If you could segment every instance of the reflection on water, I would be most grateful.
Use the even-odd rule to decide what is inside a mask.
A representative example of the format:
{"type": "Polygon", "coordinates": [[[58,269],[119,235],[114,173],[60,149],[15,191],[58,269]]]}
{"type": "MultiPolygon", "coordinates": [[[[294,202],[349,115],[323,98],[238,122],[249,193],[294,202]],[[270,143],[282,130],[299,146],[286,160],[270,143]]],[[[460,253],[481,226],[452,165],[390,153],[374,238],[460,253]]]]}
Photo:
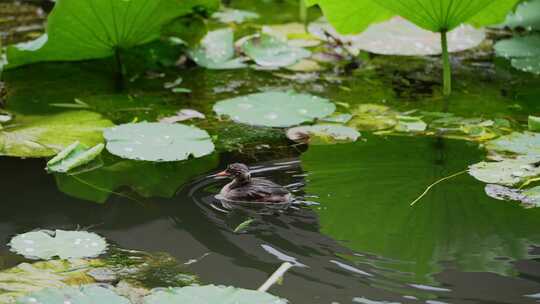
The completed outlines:
{"type": "Polygon", "coordinates": [[[368,136],[365,140],[354,144],[311,147],[297,159],[253,163],[254,176],[263,176],[283,185],[290,185],[297,198],[308,198],[320,204],[311,206],[294,205],[287,209],[268,212],[244,207],[218,210],[212,206],[219,203],[214,196],[227,181],[208,177],[231,162],[246,161],[221,154],[222,163],[208,161],[203,165],[170,164],[160,171],[144,166],[126,166],[113,162],[86,179],[115,181],[114,186],[129,185],[144,198],[141,205],[124,196],[108,195],[107,203],[100,205],[77,199],[90,199],[90,189],[71,187],[43,171],[43,161],[1,158],[0,165],[12,178],[2,181],[2,201],[5,210],[0,214],[1,264],[4,268],[20,262],[21,258],[9,253],[5,245],[12,235],[36,228],[65,228],[87,227],[123,247],[148,251],[166,251],[188,264],[189,270],[200,275],[201,281],[255,288],[285,260],[297,265],[286,276],[283,284],[272,289],[273,293],[288,298],[294,303],[382,303],[377,301],[406,303],[535,303],[534,295],[540,291],[540,265],[535,260],[533,245],[540,243],[540,211],[523,209],[515,204],[492,200],[483,194],[483,185],[464,175],[440,184],[412,209],[409,204],[427,185],[440,178],[462,170],[482,157],[482,151],[472,144],[446,140],[401,137],[385,138],[368,136]],[[234,233],[234,229],[248,218],[255,220],[241,232],[234,233]],[[168,195],[140,189],[159,189],[160,184],[168,195]]]}

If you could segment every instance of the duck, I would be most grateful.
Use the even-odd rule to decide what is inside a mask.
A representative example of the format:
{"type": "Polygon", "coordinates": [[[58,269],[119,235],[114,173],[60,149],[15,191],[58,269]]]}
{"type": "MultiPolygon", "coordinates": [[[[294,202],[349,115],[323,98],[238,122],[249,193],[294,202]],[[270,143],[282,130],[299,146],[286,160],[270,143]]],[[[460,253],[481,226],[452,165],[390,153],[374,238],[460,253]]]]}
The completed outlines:
{"type": "Polygon", "coordinates": [[[226,170],[216,174],[215,176],[232,178],[232,181],[223,187],[218,197],[230,202],[255,203],[278,204],[284,204],[292,202],[292,194],[284,187],[264,178],[258,178],[252,177],[249,169],[247,165],[240,163],[233,163],[228,166],[226,170]]]}

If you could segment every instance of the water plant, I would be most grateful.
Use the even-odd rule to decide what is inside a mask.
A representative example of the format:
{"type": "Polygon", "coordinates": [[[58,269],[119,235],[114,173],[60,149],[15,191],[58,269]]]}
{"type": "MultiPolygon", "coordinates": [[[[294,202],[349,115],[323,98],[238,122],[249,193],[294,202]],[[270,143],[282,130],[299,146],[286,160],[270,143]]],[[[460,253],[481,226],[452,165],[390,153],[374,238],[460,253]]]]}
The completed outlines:
{"type": "Polygon", "coordinates": [[[346,33],[362,32],[371,24],[385,20],[395,15],[399,15],[419,26],[429,31],[440,33],[441,39],[443,74],[443,95],[450,95],[452,86],[451,66],[448,48],[449,50],[447,33],[465,22],[477,26],[481,26],[500,23],[505,19],[506,15],[516,4],[519,0],[392,0],[383,1],[367,0],[359,0],[352,3],[338,0],[306,0],[309,5],[319,4],[329,21],[335,26],[337,30],[346,33]]]}

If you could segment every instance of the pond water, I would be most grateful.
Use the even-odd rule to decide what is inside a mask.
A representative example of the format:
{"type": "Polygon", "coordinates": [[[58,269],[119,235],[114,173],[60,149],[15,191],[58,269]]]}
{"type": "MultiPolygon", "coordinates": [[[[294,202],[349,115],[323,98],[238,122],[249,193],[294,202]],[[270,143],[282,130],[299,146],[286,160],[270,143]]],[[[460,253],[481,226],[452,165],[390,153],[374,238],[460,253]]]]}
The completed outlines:
{"type": "MultiPolygon", "coordinates": [[[[39,228],[85,229],[99,233],[120,247],[151,252],[168,252],[182,262],[197,259],[186,268],[200,277],[202,282],[256,289],[283,261],[294,261],[299,264],[285,275],[283,283],[270,291],[295,303],[430,303],[536,303],[540,298],[540,209],[526,209],[515,203],[495,200],[485,195],[484,184],[464,173],[435,187],[413,207],[409,205],[429,185],[439,179],[464,170],[470,165],[485,159],[486,152],[477,143],[440,137],[402,136],[382,136],[363,132],[360,140],[354,143],[333,145],[293,145],[284,138],[280,130],[246,127],[210,118],[196,123],[216,136],[219,153],[186,162],[158,164],[129,161],[105,154],[103,168],[74,176],[46,174],[44,160],[1,157],[0,268],[10,268],[24,260],[5,246],[13,235],[39,228]],[[234,162],[245,162],[260,175],[289,187],[306,203],[283,210],[220,209],[214,196],[226,182],[209,176],[234,162]],[[235,228],[248,219],[255,219],[242,233],[234,233],[235,228]]],[[[449,112],[466,117],[505,117],[522,124],[529,114],[540,113],[540,78],[514,71],[504,62],[493,62],[475,54],[455,56],[456,84],[454,95],[447,101],[438,96],[438,63],[430,58],[373,57],[369,65],[348,73],[329,73],[312,81],[297,82],[277,77],[273,72],[248,70],[232,71],[210,71],[195,67],[182,70],[165,69],[165,78],[134,77],[128,86],[127,93],[115,93],[108,60],[81,63],[39,64],[5,73],[8,109],[28,115],[44,115],[68,110],[53,104],[70,103],[79,98],[116,123],[156,119],[173,113],[180,108],[194,108],[210,116],[212,104],[221,99],[276,88],[311,93],[354,106],[363,103],[381,103],[403,111],[415,109],[449,112]],[[163,90],[163,83],[180,77],[193,93],[181,96],[163,90]]],[[[261,23],[282,23],[296,19],[296,7],[288,2],[261,1],[256,7],[249,1],[231,1],[236,7],[255,9],[262,14],[261,23]]]]}

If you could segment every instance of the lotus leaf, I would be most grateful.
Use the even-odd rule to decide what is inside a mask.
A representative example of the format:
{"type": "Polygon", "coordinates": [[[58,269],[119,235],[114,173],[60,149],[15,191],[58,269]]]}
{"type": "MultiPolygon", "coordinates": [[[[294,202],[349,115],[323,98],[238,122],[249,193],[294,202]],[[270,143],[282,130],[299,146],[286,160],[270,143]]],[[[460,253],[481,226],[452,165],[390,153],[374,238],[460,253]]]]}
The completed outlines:
{"type": "Polygon", "coordinates": [[[306,94],[300,94],[292,92],[283,92],[273,91],[242,96],[221,101],[215,104],[213,108],[218,115],[228,115],[233,121],[256,126],[281,127],[288,127],[311,121],[330,115],[335,111],[335,105],[326,99],[306,94]]]}
{"type": "Polygon", "coordinates": [[[22,263],[14,267],[0,271],[0,303],[14,303],[16,299],[29,293],[38,291],[47,288],[61,288],[70,285],[78,285],[94,283],[94,281],[86,272],[93,267],[97,267],[101,266],[100,260],[76,259],[70,260],[59,260],[43,261],[32,263],[22,263]]]}
{"type": "Polygon", "coordinates": [[[279,298],[265,292],[229,287],[210,285],[204,286],[192,286],[180,288],[173,288],[166,290],[158,290],[143,299],[143,304],[171,304],[176,303],[209,304],[251,304],[255,303],[260,304],[287,304],[287,300],[279,298]]]}
{"type": "Polygon", "coordinates": [[[422,132],[426,130],[427,126],[427,125],[420,117],[402,116],[397,116],[398,120],[398,122],[396,126],[395,127],[395,131],[400,132],[422,132]]]}
{"type": "Polygon", "coordinates": [[[520,183],[530,178],[535,177],[540,175],[540,167],[535,164],[540,160],[540,155],[534,156],[520,156],[514,159],[506,159],[495,162],[480,162],[469,167],[469,174],[478,180],[490,184],[496,184],[508,186],[512,186],[520,183]]]}
{"type": "Polygon", "coordinates": [[[245,54],[252,59],[259,65],[265,67],[284,67],[292,65],[300,61],[311,56],[311,52],[302,48],[292,46],[271,35],[265,34],[261,34],[261,35],[253,37],[243,43],[242,48],[245,54]]]}
{"type": "Polygon", "coordinates": [[[287,137],[293,141],[302,142],[308,142],[312,144],[330,144],[337,143],[354,142],[360,137],[360,133],[355,129],[341,125],[331,124],[317,124],[319,125],[307,126],[301,126],[292,128],[287,131],[287,137]]]}
{"type": "Polygon", "coordinates": [[[208,133],[201,129],[191,126],[180,124],[154,123],[143,122],[126,124],[106,129],[103,134],[107,142],[106,148],[110,153],[127,159],[159,162],[168,161],[178,161],[187,159],[191,156],[198,158],[209,154],[214,151],[214,146],[208,133]]]}
{"type": "Polygon", "coordinates": [[[8,47],[7,52],[8,68],[43,61],[76,61],[88,59],[101,58],[112,56],[119,49],[126,49],[152,41],[160,37],[162,27],[176,18],[191,13],[195,7],[213,9],[218,7],[220,1],[212,0],[188,0],[182,1],[160,0],[124,0],[120,1],[100,0],[58,0],[48,18],[46,33],[35,40],[8,47]]]}
{"type": "Polygon", "coordinates": [[[360,104],[356,109],[352,111],[353,116],[352,120],[348,124],[349,126],[354,127],[358,130],[363,131],[373,131],[384,130],[389,129],[395,127],[398,122],[397,117],[398,113],[392,110],[386,106],[375,104],[360,104]]]}
{"type": "Polygon", "coordinates": [[[47,170],[53,172],[60,172],[64,173],[69,171],[75,168],[89,163],[96,159],[100,154],[104,148],[104,144],[99,144],[94,147],[89,149],[81,144],[77,141],[63,150],[47,163],[47,170]]]}
{"type": "Polygon", "coordinates": [[[511,28],[522,28],[530,30],[540,30],[540,0],[530,0],[522,3],[518,6],[515,12],[508,15],[504,25],[511,28]]]}
{"type": "Polygon", "coordinates": [[[234,58],[235,53],[234,46],[234,34],[232,30],[228,28],[209,32],[201,42],[198,47],[189,51],[190,58],[201,66],[210,69],[234,69],[247,67],[242,58],[234,58]]]}
{"type": "Polygon", "coordinates": [[[94,257],[103,253],[107,248],[107,242],[101,237],[94,233],[82,231],[69,231],[59,230],[53,231],[39,230],[18,235],[12,238],[9,244],[11,250],[28,258],[33,259],[50,259],[57,256],[63,259],[94,257]]]}
{"type": "Polygon", "coordinates": [[[540,35],[529,35],[522,37],[516,37],[498,42],[495,46],[496,53],[501,56],[511,59],[511,63],[514,68],[527,72],[538,74],[540,74],[540,35]]]}
{"type": "Polygon", "coordinates": [[[535,156],[540,155],[540,133],[526,132],[522,133],[514,132],[509,135],[498,138],[498,139],[487,142],[485,146],[489,151],[500,152],[504,152],[518,154],[535,156]]]}
{"type": "Polygon", "coordinates": [[[27,295],[16,300],[15,304],[65,304],[70,303],[77,304],[81,303],[90,304],[130,304],[129,300],[116,294],[115,292],[110,289],[95,285],[90,284],[77,287],[49,288],[27,295]]]}
{"type": "Polygon", "coordinates": [[[267,25],[263,26],[262,31],[263,33],[274,36],[279,39],[288,44],[295,47],[314,47],[320,44],[321,40],[307,32],[305,24],[299,23],[286,23],[288,24],[267,25]]]}
{"type": "Polygon", "coordinates": [[[540,132],[540,117],[533,116],[529,116],[528,119],[528,127],[530,131],[536,132],[540,132]]]}
{"type": "Polygon", "coordinates": [[[227,8],[225,8],[213,14],[212,17],[224,23],[237,23],[239,24],[251,19],[255,19],[259,18],[259,14],[249,11],[242,10],[227,8]]]}
{"type": "MultiPolygon", "coordinates": [[[[423,55],[437,55],[442,54],[441,41],[441,35],[423,29],[408,21],[399,17],[395,17],[387,21],[371,25],[370,27],[360,34],[354,35],[341,35],[329,24],[324,21],[315,22],[309,25],[310,32],[322,39],[326,39],[328,33],[349,44],[345,47],[353,54],[358,54],[360,50],[366,51],[377,54],[390,55],[420,56],[423,55]]],[[[478,46],[485,38],[485,34],[484,30],[474,28],[468,25],[463,25],[448,33],[448,42],[449,52],[458,52],[478,46]]]]}
{"type": "Polygon", "coordinates": [[[6,125],[3,130],[0,130],[0,155],[4,155],[20,157],[46,157],[53,156],[75,141],[80,141],[81,144],[91,147],[103,142],[102,130],[107,127],[113,126],[113,123],[96,113],[85,111],[70,111],[59,114],[46,116],[17,116],[11,125],[6,125]]]}

